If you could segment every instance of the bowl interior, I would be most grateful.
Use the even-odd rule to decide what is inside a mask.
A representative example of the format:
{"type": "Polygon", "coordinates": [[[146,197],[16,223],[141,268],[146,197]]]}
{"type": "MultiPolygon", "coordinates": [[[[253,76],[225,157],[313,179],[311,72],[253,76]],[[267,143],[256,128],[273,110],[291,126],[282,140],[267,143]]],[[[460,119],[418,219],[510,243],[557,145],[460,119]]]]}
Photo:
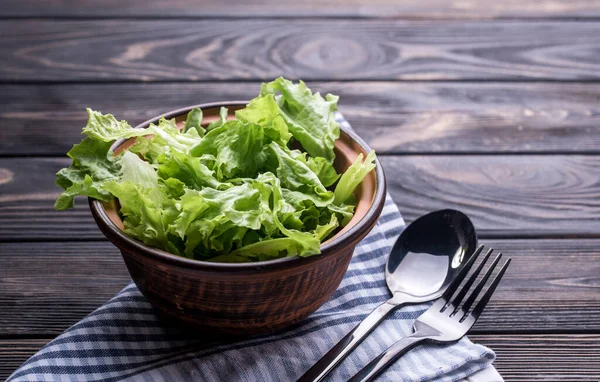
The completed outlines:
{"type": "MultiPolygon", "coordinates": [[[[357,203],[354,216],[346,226],[322,244],[322,246],[334,240],[342,235],[356,225],[362,219],[366,216],[374,201],[377,185],[377,178],[376,171],[371,171],[357,188],[354,193],[357,203]]],[[[354,161],[361,152],[365,158],[367,153],[363,147],[345,132],[341,129],[339,139],[335,141],[335,146],[334,150],[336,155],[334,166],[338,173],[343,173],[354,161]]],[[[103,204],[106,213],[111,222],[117,226],[121,231],[124,227],[118,212],[119,207],[116,201],[112,201],[103,204]]],[[[214,107],[202,108],[203,116],[203,127],[211,122],[219,119],[219,105],[214,107]]],[[[114,150],[116,155],[132,146],[136,139],[129,139],[119,144],[114,150]]],[[[238,103],[237,105],[227,105],[229,113],[228,119],[235,119],[235,111],[246,106],[238,103]]],[[[180,114],[173,116],[181,129],[187,117],[188,109],[180,114]]]]}

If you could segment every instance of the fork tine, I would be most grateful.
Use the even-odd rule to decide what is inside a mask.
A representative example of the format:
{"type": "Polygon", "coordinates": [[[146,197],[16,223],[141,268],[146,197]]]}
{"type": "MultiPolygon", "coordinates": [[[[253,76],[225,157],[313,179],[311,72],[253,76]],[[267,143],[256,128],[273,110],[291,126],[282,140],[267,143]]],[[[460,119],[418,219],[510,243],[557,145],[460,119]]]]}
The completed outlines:
{"type": "Polygon", "coordinates": [[[458,287],[467,275],[475,260],[479,255],[483,249],[485,245],[480,245],[475,251],[471,257],[464,266],[456,277],[447,288],[441,298],[444,302],[441,311],[445,311],[447,303],[458,287]]]}
{"type": "Polygon", "coordinates": [[[489,258],[494,249],[490,248],[482,260],[477,268],[454,299],[453,298],[452,304],[455,308],[451,315],[454,315],[459,309],[459,305],[473,284],[476,280],[478,275],[480,274],[483,267],[489,258]]]}
{"type": "Polygon", "coordinates": [[[501,269],[492,281],[492,282],[486,292],[482,298],[478,303],[473,310],[471,314],[475,319],[479,319],[478,318],[485,308],[495,290],[497,286],[501,280],[511,261],[511,258],[508,258],[504,264],[501,269]]]}
{"type": "Polygon", "coordinates": [[[495,268],[502,256],[502,253],[499,253],[496,257],[491,265],[482,279],[477,285],[469,297],[464,304],[461,309],[463,311],[464,315],[468,314],[470,308],[485,285],[487,281],[493,272],[495,268]]]}

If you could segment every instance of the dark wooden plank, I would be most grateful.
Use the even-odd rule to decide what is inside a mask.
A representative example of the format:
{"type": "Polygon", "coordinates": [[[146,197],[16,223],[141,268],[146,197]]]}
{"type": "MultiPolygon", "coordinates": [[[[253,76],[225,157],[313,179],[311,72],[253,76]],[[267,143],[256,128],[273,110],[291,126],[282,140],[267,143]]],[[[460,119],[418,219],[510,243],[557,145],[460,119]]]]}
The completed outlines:
{"type": "Polygon", "coordinates": [[[5,159],[0,162],[0,240],[6,240],[17,241],[27,239],[49,239],[53,240],[68,239],[74,240],[95,239],[103,237],[93,220],[85,199],[81,198],[75,209],[62,213],[53,210],[53,204],[60,190],[54,183],[54,174],[61,168],[67,166],[70,162],[65,159],[5,159]]]}
{"type": "Polygon", "coordinates": [[[300,17],[372,17],[433,18],[506,18],[510,17],[527,18],[555,18],[574,17],[583,18],[600,16],[600,2],[593,0],[573,0],[565,1],[541,0],[534,3],[512,0],[493,2],[471,0],[455,1],[433,0],[426,2],[415,0],[402,1],[384,0],[361,0],[347,1],[339,0],[323,2],[318,0],[298,1],[287,0],[283,1],[265,0],[258,2],[241,2],[232,0],[192,2],[181,0],[174,1],[160,0],[119,2],[115,0],[107,1],[87,0],[79,1],[75,4],[67,0],[38,1],[32,0],[4,0],[0,9],[0,16],[35,17],[43,16],[56,17],[131,17],[142,16],[163,17],[167,16],[200,17],[263,17],[267,16],[300,17]]]}
{"type": "MultiPolygon", "coordinates": [[[[418,153],[560,152],[565,153],[600,152],[600,84],[547,83],[435,83],[362,82],[310,82],[309,86],[315,91],[340,95],[340,109],[356,130],[378,153],[418,153]]],[[[260,82],[253,83],[151,84],[130,84],[0,85],[0,153],[4,155],[64,155],[72,145],[81,139],[81,129],[86,119],[85,107],[91,107],[127,120],[134,125],[164,112],[192,104],[224,100],[246,100],[258,95],[260,82]]]]}
{"type": "Polygon", "coordinates": [[[0,243],[0,260],[3,265],[0,270],[0,337],[9,335],[50,336],[59,334],[108,300],[131,281],[119,251],[110,242],[72,242],[64,243],[41,242],[37,243],[0,243]]]}
{"type": "Polygon", "coordinates": [[[34,354],[50,340],[44,339],[0,339],[0,380],[4,380],[24,362],[34,354]]]}
{"type": "Polygon", "coordinates": [[[522,237],[597,236],[600,231],[600,182],[596,174],[600,158],[595,156],[528,156],[422,156],[384,157],[380,158],[386,171],[388,189],[405,217],[411,220],[428,211],[446,208],[455,208],[463,211],[471,217],[481,236],[494,237],[522,237]]]}
{"type": "MultiPolygon", "coordinates": [[[[52,336],[60,333],[98,307],[124,287],[130,279],[118,250],[108,242],[74,242],[60,243],[38,242],[34,243],[0,243],[0,307],[0,336],[52,336]]],[[[474,329],[475,333],[555,332],[571,330],[596,332],[600,324],[600,239],[581,240],[484,240],[486,244],[512,257],[513,263],[488,308],[474,329]]]]}
{"type": "MultiPolygon", "coordinates": [[[[600,157],[594,156],[416,156],[384,156],[380,157],[387,174],[388,188],[405,217],[410,220],[426,212],[443,208],[457,208],[470,215],[482,237],[555,237],[559,236],[600,237],[600,183],[597,176],[600,157]]],[[[74,210],[56,212],[51,209],[59,190],[54,184],[54,173],[69,163],[67,159],[47,158],[6,158],[0,160],[0,240],[93,239],[102,237],[89,213],[86,202],[82,199],[74,210]]]]}
{"type": "Polygon", "coordinates": [[[506,381],[533,381],[537,382],[546,381],[550,382],[567,381],[571,382],[582,381],[588,382],[597,381],[600,374],[600,335],[596,334],[590,335],[546,335],[512,335],[508,336],[480,335],[470,335],[471,339],[493,349],[497,355],[495,366],[499,372],[506,381]]]}
{"type": "Polygon", "coordinates": [[[4,58],[0,71],[0,81],[162,81],[181,80],[190,81],[271,79],[280,75],[308,80],[357,80],[362,79],[401,80],[495,80],[583,80],[600,78],[599,58],[595,51],[600,41],[600,22],[513,21],[509,22],[451,21],[426,22],[387,20],[151,20],[100,20],[74,21],[36,20],[4,20],[0,25],[0,56],[4,58]]]}
{"type": "MultiPolygon", "coordinates": [[[[600,335],[509,335],[471,335],[470,338],[474,341],[490,347],[497,352],[495,366],[506,381],[549,381],[553,382],[564,381],[574,382],[579,381],[586,382],[595,381],[600,373],[600,335]]],[[[0,340],[0,379],[6,378],[21,364],[47,342],[46,340],[0,340]]]]}

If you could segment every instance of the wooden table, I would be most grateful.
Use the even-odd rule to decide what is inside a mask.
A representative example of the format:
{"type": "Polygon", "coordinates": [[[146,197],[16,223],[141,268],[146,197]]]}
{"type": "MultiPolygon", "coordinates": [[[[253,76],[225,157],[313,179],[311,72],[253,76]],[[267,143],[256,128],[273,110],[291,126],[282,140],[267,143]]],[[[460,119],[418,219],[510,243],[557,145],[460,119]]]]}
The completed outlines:
{"type": "Polygon", "coordinates": [[[447,207],[461,209],[471,216],[483,242],[513,257],[514,262],[492,303],[472,332],[471,338],[497,351],[496,367],[507,380],[590,381],[600,374],[600,0],[417,1],[367,0],[233,2],[211,0],[191,6],[183,0],[119,1],[66,1],[4,0],[0,6],[0,380],[4,378],[44,344],[107,300],[130,281],[119,253],[100,234],[83,199],[73,211],[53,212],[52,204],[59,191],[54,185],[54,173],[68,163],[64,153],[79,140],[87,106],[113,114],[134,124],[174,108],[202,102],[250,98],[258,92],[260,82],[280,75],[306,80],[312,89],[341,95],[340,110],[382,158],[392,194],[408,222],[424,212],[447,207]]]}

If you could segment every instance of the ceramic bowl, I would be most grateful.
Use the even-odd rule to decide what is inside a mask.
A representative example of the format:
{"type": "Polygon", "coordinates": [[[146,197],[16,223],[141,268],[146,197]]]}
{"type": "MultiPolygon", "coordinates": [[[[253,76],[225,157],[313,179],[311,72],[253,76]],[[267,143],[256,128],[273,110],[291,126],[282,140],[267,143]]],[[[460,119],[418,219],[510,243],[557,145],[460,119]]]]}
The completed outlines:
{"type": "MultiPolygon", "coordinates": [[[[348,225],[321,245],[321,254],[304,258],[292,257],[254,263],[213,263],[184,258],[146,245],[124,234],[115,202],[104,203],[89,198],[90,207],[95,220],[103,233],[120,250],[131,277],[143,294],[156,309],[168,317],[210,332],[241,336],[271,332],[298,323],[319,308],[334,292],[342,281],[356,246],[374,226],[384,206],[386,191],[385,179],[381,164],[377,161],[377,168],[368,175],[355,192],[358,202],[355,215],[348,225]]],[[[335,145],[336,160],[334,164],[339,173],[344,171],[361,152],[365,156],[371,149],[353,132],[341,126],[340,136],[335,145]]],[[[246,102],[224,102],[198,105],[169,112],[164,115],[167,119],[174,118],[182,124],[191,108],[199,107],[203,110],[204,122],[216,120],[220,106],[228,106],[231,118],[234,111],[245,106],[246,102]]],[[[115,151],[126,149],[131,145],[131,141],[116,142],[115,151]]],[[[160,116],[140,124],[137,128],[145,128],[159,120],[160,116]]]]}

